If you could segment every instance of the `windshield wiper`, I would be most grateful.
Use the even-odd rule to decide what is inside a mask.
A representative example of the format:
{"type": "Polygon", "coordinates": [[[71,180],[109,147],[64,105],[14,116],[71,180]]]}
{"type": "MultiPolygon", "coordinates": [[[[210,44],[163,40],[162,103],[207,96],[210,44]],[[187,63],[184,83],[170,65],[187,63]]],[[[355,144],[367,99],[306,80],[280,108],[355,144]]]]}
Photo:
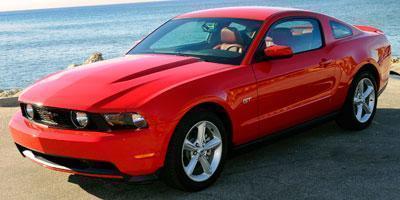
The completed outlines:
{"type": "Polygon", "coordinates": [[[210,62],[209,60],[202,57],[196,55],[186,54],[185,54],[181,52],[142,52],[144,53],[157,54],[172,55],[187,57],[190,57],[198,59],[205,62],[210,62]]]}
{"type": "Polygon", "coordinates": [[[193,57],[205,62],[209,62],[210,61],[202,57],[195,55],[189,54],[185,54],[180,52],[176,52],[175,55],[187,57],[193,57]]]}

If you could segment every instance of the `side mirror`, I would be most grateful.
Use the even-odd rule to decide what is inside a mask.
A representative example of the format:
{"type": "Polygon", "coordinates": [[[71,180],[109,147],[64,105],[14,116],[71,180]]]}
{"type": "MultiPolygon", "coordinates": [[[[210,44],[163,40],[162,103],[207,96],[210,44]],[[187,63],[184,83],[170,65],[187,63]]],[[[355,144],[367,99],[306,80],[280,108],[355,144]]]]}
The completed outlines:
{"type": "Polygon", "coordinates": [[[275,45],[268,47],[264,49],[264,54],[266,57],[267,58],[273,59],[284,58],[289,58],[293,56],[293,52],[291,48],[292,47],[286,46],[275,45]]]}

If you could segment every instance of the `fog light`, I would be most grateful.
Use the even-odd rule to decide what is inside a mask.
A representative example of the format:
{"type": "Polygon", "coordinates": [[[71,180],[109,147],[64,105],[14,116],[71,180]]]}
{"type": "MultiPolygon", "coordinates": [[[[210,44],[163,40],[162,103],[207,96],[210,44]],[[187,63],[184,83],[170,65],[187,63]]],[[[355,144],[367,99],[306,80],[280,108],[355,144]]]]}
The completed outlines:
{"type": "Polygon", "coordinates": [[[78,128],[85,128],[88,124],[89,120],[87,114],[83,112],[71,112],[71,119],[74,125],[78,128]]]}
{"type": "Polygon", "coordinates": [[[34,110],[32,105],[31,104],[27,104],[25,108],[25,110],[26,114],[29,119],[34,119],[34,110]]]}

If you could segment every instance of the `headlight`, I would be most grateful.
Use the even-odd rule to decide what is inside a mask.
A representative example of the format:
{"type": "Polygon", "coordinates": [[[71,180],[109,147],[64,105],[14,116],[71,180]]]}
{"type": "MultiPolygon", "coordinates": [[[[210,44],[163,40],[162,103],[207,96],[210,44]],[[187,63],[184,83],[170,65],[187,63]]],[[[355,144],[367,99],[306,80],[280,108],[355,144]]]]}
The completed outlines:
{"type": "Polygon", "coordinates": [[[28,118],[30,119],[34,119],[34,110],[32,105],[31,104],[27,104],[25,108],[25,112],[28,118]]]}
{"type": "Polygon", "coordinates": [[[115,114],[104,114],[104,117],[106,121],[110,126],[115,127],[128,127],[141,128],[145,128],[147,127],[147,123],[145,119],[139,114],[135,113],[119,113],[115,114]]]}
{"type": "Polygon", "coordinates": [[[71,119],[74,125],[78,128],[85,128],[88,124],[89,121],[88,116],[86,113],[82,112],[71,112],[71,119]]]}

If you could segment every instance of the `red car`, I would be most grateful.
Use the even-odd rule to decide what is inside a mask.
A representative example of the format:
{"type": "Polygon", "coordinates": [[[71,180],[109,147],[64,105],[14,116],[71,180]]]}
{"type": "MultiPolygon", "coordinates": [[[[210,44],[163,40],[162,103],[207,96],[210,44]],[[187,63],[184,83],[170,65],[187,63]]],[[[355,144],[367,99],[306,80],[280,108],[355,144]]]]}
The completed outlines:
{"type": "Polygon", "coordinates": [[[369,126],[375,115],[378,97],[383,91],[388,82],[391,53],[390,45],[383,32],[371,26],[353,26],[331,17],[313,12],[294,9],[262,7],[234,7],[199,11],[181,15],[171,19],[137,44],[123,57],[53,74],[37,82],[25,90],[19,99],[22,110],[14,115],[10,123],[11,134],[20,152],[26,157],[50,169],[95,177],[116,178],[140,181],[159,176],[172,186],[189,191],[201,190],[214,182],[221,173],[228,151],[232,149],[281,132],[334,116],[341,127],[352,130],[360,130],[369,126]]]}

